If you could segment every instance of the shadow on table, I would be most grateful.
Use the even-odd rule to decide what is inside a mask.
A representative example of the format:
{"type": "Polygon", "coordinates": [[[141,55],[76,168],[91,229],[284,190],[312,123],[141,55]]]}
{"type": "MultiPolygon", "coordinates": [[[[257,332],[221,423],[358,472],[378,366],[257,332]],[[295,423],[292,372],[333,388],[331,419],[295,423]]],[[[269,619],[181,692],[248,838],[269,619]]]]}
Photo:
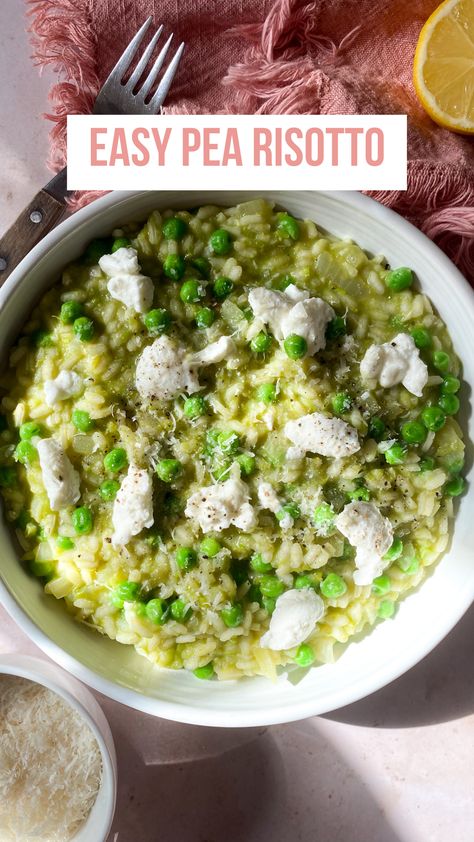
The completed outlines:
{"type": "Polygon", "coordinates": [[[109,716],[114,733],[119,765],[119,783],[116,815],[108,842],[258,842],[332,842],[336,839],[349,839],[353,842],[365,842],[370,839],[386,842],[402,842],[389,825],[384,814],[363,783],[323,736],[317,733],[313,737],[287,726],[278,726],[270,730],[248,729],[240,745],[237,730],[201,728],[170,723],[131,711],[125,733],[119,707],[115,705],[109,716]],[[193,753],[198,746],[208,755],[173,764],[167,752],[170,742],[181,742],[180,755],[187,755],[187,740],[193,753]],[[143,741],[134,739],[136,724],[150,735],[157,757],[154,763],[143,760],[143,741]],[[165,745],[163,757],[159,756],[160,733],[165,745]],[[354,824],[354,815],[363,815],[363,820],[354,824]],[[221,754],[214,754],[220,741],[221,754]]]}
{"type": "Polygon", "coordinates": [[[360,701],[327,714],[327,718],[354,725],[388,728],[398,728],[431,725],[460,718],[474,713],[474,605],[464,616],[449,635],[433,651],[408,672],[379,691],[360,701]]]}

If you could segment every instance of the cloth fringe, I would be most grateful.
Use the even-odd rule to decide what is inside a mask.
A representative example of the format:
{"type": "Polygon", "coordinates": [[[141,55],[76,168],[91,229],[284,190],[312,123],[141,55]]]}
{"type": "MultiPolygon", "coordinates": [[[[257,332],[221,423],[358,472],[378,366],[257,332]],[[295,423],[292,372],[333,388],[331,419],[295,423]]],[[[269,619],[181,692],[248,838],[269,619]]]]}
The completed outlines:
{"type": "MultiPolygon", "coordinates": [[[[228,108],[227,113],[285,114],[335,113],[341,102],[345,104],[344,113],[358,113],[357,102],[349,97],[337,75],[337,68],[344,65],[348,51],[360,33],[361,25],[354,28],[337,43],[319,32],[321,4],[316,0],[276,0],[265,20],[235,26],[226,31],[226,36],[244,38],[249,44],[242,61],[229,67],[222,83],[232,91],[233,99],[228,108]]],[[[96,45],[88,0],[27,0],[31,38],[35,62],[40,68],[50,65],[61,80],[50,91],[52,111],[44,116],[52,122],[50,167],[56,171],[66,164],[66,115],[90,113],[100,86],[96,63],[96,45]]],[[[429,236],[451,257],[468,279],[474,282],[474,181],[472,175],[456,165],[414,159],[408,163],[408,191],[371,191],[369,195],[405,216],[429,236]]],[[[69,204],[72,211],[103,195],[95,190],[75,195],[69,204]]],[[[185,101],[164,111],[168,113],[197,113],[198,107],[185,101]]]]}

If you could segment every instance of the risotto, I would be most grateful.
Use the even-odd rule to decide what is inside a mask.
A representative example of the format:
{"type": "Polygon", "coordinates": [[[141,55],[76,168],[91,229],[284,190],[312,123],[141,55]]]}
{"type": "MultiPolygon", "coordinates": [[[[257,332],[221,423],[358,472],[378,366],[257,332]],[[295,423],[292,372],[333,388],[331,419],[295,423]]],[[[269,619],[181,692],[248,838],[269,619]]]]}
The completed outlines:
{"type": "Polygon", "coordinates": [[[460,366],[445,326],[407,267],[389,269],[383,256],[370,257],[354,243],[324,234],[312,220],[297,220],[261,199],[230,208],[206,207],[184,211],[153,212],[144,225],[130,224],[93,243],[41,300],[12,351],[0,384],[0,485],[6,517],[12,523],[23,551],[22,561],[52,597],[63,600],[74,618],[123,644],[131,645],[160,667],[191,670],[199,678],[231,679],[255,675],[275,676],[279,668],[331,662],[341,644],[374,623],[394,616],[397,600],[421,582],[447,545],[454,498],[462,493],[463,441],[457,420],[460,366]]]}

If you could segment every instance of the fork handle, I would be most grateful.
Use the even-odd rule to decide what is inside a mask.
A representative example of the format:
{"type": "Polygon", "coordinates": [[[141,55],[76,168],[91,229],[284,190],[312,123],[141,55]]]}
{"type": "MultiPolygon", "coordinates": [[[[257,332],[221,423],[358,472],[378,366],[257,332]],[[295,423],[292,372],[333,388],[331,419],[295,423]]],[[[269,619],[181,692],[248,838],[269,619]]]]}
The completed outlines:
{"type": "Polygon", "coordinates": [[[16,266],[26,255],[58,222],[65,213],[66,209],[64,202],[60,201],[42,188],[25,209],[20,214],[12,225],[0,239],[0,287],[16,266]]]}

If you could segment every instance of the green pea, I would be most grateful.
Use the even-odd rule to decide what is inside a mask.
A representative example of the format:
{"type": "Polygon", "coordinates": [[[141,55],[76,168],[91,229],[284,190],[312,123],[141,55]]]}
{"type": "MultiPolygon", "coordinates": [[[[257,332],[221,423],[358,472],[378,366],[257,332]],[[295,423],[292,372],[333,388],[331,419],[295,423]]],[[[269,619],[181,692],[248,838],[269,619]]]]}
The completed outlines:
{"type": "Polygon", "coordinates": [[[384,422],[378,417],[375,416],[370,419],[368,427],[368,436],[376,441],[380,441],[384,434],[386,428],[384,422]]]}
{"type": "Polygon", "coordinates": [[[385,453],[385,459],[388,464],[392,465],[396,465],[403,464],[406,456],[406,450],[405,446],[399,443],[394,443],[385,453]]]}
{"type": "Polygon", "coordinates": [[[294,585],[295,589],[315,589],[316,585],[313,579],[309,576],[304,574],[300,574],[295,578],[294,585]]]}
{"type": "Polygon", "coordinates": [[[339,338],[343,336],[347,333],[347,327],[345,318],[341,316],[337,316],[329,322],[326,328],[325,336],[327,340],[333,340],[339,338]]]}
{"type": "Polygon", "coordinates": [[[211,267],[209,261],[204,257],[189,257],[188,260],[189,265],[200,274],[204,278],[208,279],[210,275],[211,267]]]}
{"type": "Polygon", "coordinates": [[[94,335],[95,331],[95,327],[94,323],[91,318],[85,317],[80,317],[74,320],[73,327],[74,332],[78,339],[85,342],[91,341],[94,335]]]}
{"type": "Polygon", "coordinates": [[[397,292],[402,291],[410,287],[413,282],[413,275],[412,270],[406,267],[400,267],[389,272],[386,277],[385,282],[390,291],[397,292]]]}
{"type": "Polygon", "coordinates": [[[8,423],[6,417],[2,414],[0,414],[0,434],[8,429],[8,423]]]}
{"type": "Polygon", "coordinates": [[[223,300],[232,292],[233,288],[233,283],[229,278],[225,277],[219,277],[214,281],[213,288],[213,293],[215,297],[219,300],[223,300]]]}
{"type": "Polygon", "coordinates": [[[266,404],[274,403],[277,399],[277,391],[276,386],[272,383],[264,383],[259,386],[256,393],[257,400],[258,400],[266,404]]]}
{"type": "Polygon", "coordinates": [[[27,441],[32,439],[33,437],[42,435],[42,428],[40,424],[33,421],[22,423],[19,429],[19,435],[21,440],[27,441]]]}
{"type": "Polygon", "coordinates": [[[187,571],[196,565],[197,561],[197,554],[195,550],[189,547],[181,547],[177,549],[175,557],[178,567],[183,571],[187,571]]]}
{"type": "Polygon", "coordinates": [[[163,237],[167,240],[173,240],[177,241],[183,238],[187,230],[187,225],[185,221],[178,217],[172,217],[164,221],[162,228],[163,237]]]}
{"type": "Polygon", "coordinates": [[[367,487],[362,485],[358,487],[351,491],[347,492],[348,499],[355,501],[360,500],[367,502],[371,499],[371,495],[370,491],[367,487]]]}
{"type": "Polygon", "coordinates": [[[181,300],[185,303],[197,303],[205,294],[205,290],[201,283],[195,279],[188,279],[182,285],[179,293],[181,300]]]}
{"type": "Polygon", "coordinates": [[[421,472],[430,471],[434,470],[435,466],[435,459],[431,457],[427,457],[419,461],[419,468],[421,472]]]}
{"type": "Polygon", "coordinates": [[[275,609],[276,605],[276,598],[271,597],[262,596],[262,607],[267,613],[271,615],[275,609]]]}
{"type": "Polygon", "coordinates": [[[215,674],[213,664],[214,663],[210,662],[202,667],[199,667],[193,670],[193,675],[197,678],[203,680],[208,680],[213,678],[215,674]]]}
{"type": "Polygon", "coordinates": [[[427,432],[424,425],[417,421],[410,421],[403,424],[401,428],[401,434],[404,441],[410,444],[421,444],[426,440],[427,432]]]}
{"type": "Polygon", "coordinates": [[[74,410],[72,414],[72,423],[79,431],[83,433],[87,433],[91,431],[94,427],[94,422],[87,411],[79,410],[74,410]]]}
{"type": "Polygon", "coordinates": [[[144,316],[143,320],[146,328],[151,334],[160,335],[166,332],[169,328],[171,324],[171,317],[167,310],[160,308],[156,308],[151,310],[144,316]]]}
{"type": "Polygon", "coordinates": [[[166,277],[174,281],[180,281],[184,274],[186,267],[185,261],[182,256],[175,254],[168,254],[163,263],[163,271],[166,277]]]}
{"type": "Polygon", "coordinates": [[[446,415],[455,415],[458,411],[460,406],[460,402],[458,397],[454,394],[442,394],[440,397],[438,402],[441,409],[446,415]]]}
{"type": "Polygon", "coordinates": [[[446,352],[438,350],[434,352],[432,358],[433,364],[437,370],[444,374],[448,372],[450,365],[450,357],[446,352]]]}
{"type": "Polygon", "coordinates": [[[194,420],[206,414],[208,409],[207,401],[201,396],[192,396],[185,400],[183,408],[184,415],[190,420],[194,420]]]}
{"type": "Polygon", "coordinates": [[[309,644],[302,643],[304,644],[300,644],[294,656],[294,660],[300,667],[305,668],[309,667],[314,663],[315,659],[315,655],[313,650],[309,644]]]}
{"type": "Polygon", "coordinates": [[[414,341],[417,348],[421,350],[427,349],[431,346],[432,342],[432,338],[430,332],[426,328],[419,326],[412,329],[410,333],[414,341]]]}
{"type": "Polygon", "coordinates": [[[113,449],[107,453],[103,460],[104,467],[108,471],[115,473],[125,468],[128,464],[126,449],[118,447],[113,449]]]}
{"type": "Polygon", "coordinates": [[[31,573],[37,577],[40,578],[50,579],[53,575],[55,571],[54,564],[48,561],[39,561],[34,559],[28,560],[28,565],[31,573]]]}
{"type": "Polygon", "coordinates": [[[214,322],[216,317],[214,312],[211,308],[205,307],[199,309],[196,314],[195,318],[196,326],[200,329],[206,329],[212,326],[214,322]]]}
{"type": "Polygon", "coordinates": [[[14,453],[14,457],[16,461],[26,466],[31,464],[38,458],[38,454],[36,448],[28,441],[20,441],[16,447],[14,453]]]}
{"type": "Polygon", "coordinates": [[[239,465],[243,476],[250,476],[255,469],[256,465],[256,459],[254,455],[246,452],[236,455],[236,461],[239,465]]]}
{"type": "Polygon", "coordinates": [[[72,550],[75,546],[74,541],[70,538],[66,536],[57,536],[56,543],[57,547],[61,550],[72,550]]]}
{"type": "Polygon", "coordinates": [[[60,319],[63,324],[71,324],[77,319],[83,315],[83,308],[82,304],[75,300],[68,300],[63,303],[61,307],[60,314],[60,319]]]}
{"type": "Polygon", "coordinates": [[[224,229],[216,229],[211,235],[209,239],[209,245],[213,253],[220,255],[225,255],[232,249],[232,240],[228,231],[224,229]]]}
{"type": "Polygon", "coordinates": [[[103,255],[111,253],[113,242],[112,237],[106,238],[98,238],[90,242],[85,251],[83,259],[86,263],[93,264],[98,264],[99,260],[103,255]]]}
{"type": "Polygon", "coordinates": [[[114,500],[119,490],[120,486],[119,482],[115,480],[105,480],[100,486],[99,493],[103,500],[107,502],[114,500]]]}
{"type": "Polygon", "coordinates": [[[122,248],[128,248],[131,246],[131,242],[128,237],[122,236],[122,237],[115,238],[111,249],[111,253],[115,253],[117,251],[122,248]]]}
{"type": "Polygon", "coordinates": [[[32,334],[31,337],[34,345],[39,348],[40,347],[44,348],[46,347],[50,347],[54,344],[53,339],[51,332],[43,329],[39,329],[32,334]]]}
{"type": "Polygon", "coordinates": [[[125,602],[135,602],[140,599],[141,587],[138,583],[130,581],[125,581],[116,586],[111,593],[110,598],[112,604],[115,608],[122,609],[125,602]]]}
{"type": "Polygon", "coordinates": [[[268,574],[264,574],[259,581],[259,587],[264,597],[275,598],[282,594],[285,589],[284,583],[275,576],[268,574]]]}
{"type": "Polygon", "coordinates": [[[448,374],[444,379],[440,389],[443,394],[454,394],[459,391],[461,384],[460,380],[456,377],[452,375],[448,374]]]}
{"type": "Polygon", "coordinates": [[[463,468],[464,464],[464,459],[461,455],[460,457],[451,456],[444,460],[444,466],[450,474],[456,474],[460,472],[463,468]]]}
{"type": "Polygon", "coordinates": [[[242,624],[244,613],[241,605],[237,603],[227,608],[221,610],[220,615],[223,621],[227,627],[232,628],[238,627],[242,624]]]}
{"type": "Polygon", "coordinates": [[[461,495],[463,493],[465,486],[465,481],[461,476],[457,476],[447,482],[444,487],[444,491],[447,496],[454,497],[461,495]]]}
{"type": "Polygon", "coordinates": [[[372,583],[372,592],[377,595],[383,596],[391,590],[391,581],[388,575],[384,574],[375,578],[372,583]]]}
{"type": "Polygon", "coordinates": [[[159,479],[164,482],[169,483],[176,479],[182,471],[183,468],[181,462],[175,459],[163,459],[158,462],[155,469],[159,479]]]}
{"type": "Polygon", "coordinates": [[[329,573],[321,583],[320,588],[321,593],[327,598],[332,599],[336,599],[343,595],[347,591],[347,587],[346,583],[342,577],[335,573],[329,573]]]}
{"type": "Polygon", "coordinates": [[[16,484],[17,478],[17,474],[15,468],[8,466],[0,466],[0,487],[6,488],[11,487],[16,484]]]}
{"type": "Polygon", "coordinates": [[[290,334],[284,341],[284,350],[289,358],[295,360],[302,358],[306,355],[308,348],[306,339],[300,335],[294,334],[290,334]]]}
{"type": "Polygon", "coordinates": [[[405,557],[401,556],[398,561],[397,564],[401,571],[408,575],[412,575],[418,571],[420,565],[418,559],[413,556],[409,557],[405,557]]]}
{"type": "Polygon", "coordinates": [[[207,537],[202,540],[200,547],[200,551],[203,556],[209,558],[213,558],[222,550],[222,546],[218,540],[212,537],[207,537]]]}
{"type": "Polygon", "coordinates": [[[217,437],[217,444],[221,451],[226,454],[235,454],[238,450],[240,446],[240,439],[238,434],[234,431],[219,431],[217,437]]]}
{"type": "Polygon", "coordinates": [[[346,392],[340,392],[333,395],[331,399],[331,403],[334,413],[338,414],[342,414],[347,412],[351,409],[352,403],[352,399],[350,395],[346,392]]]}
{"type": "Polygon", "coordinates": [[[335,514],[330,504],[324,502],[316,507],[313,514],[313,522],[316,528],[320,530],[325,535],[334,526],[335,514]]]}
{"type": "Polygon", "coordinates": [[[431,431],[438,431],[443,427],[446,421],[446,416],[442,409],[436,406],[425,407],[421,413],[421,418],[426,428],[431,431]]]}
{"type": "Polygon", "coordinates": [[[183,599],[179,598],[171,602],[170,609],[170,613],[173,619],[180,623],[184,622],[189,619],[193,612],[191,607],[185,603],[183,599]]]}
{"type": "Polygon", "coordinates": [[[393,561],[397,559],[402,555],[403,551],[403,541],[397,536],[393,541],[391,546],[385,555],[383,556],[384,560],[393,561]]]}
{"type": "Polygon", "coordinates": [[[394,615],[395,611],[395,603],[391,600],[386,599],[381,601],[378,608],[377,612],[378,618],[386,619],[390,618],[394,615]]]}
{"type": "Polygon", "coordinates": [[[250,560],[250,566],[253,571],[259,574],[268,572],[272,570],[272,565],[264,560],[261,553],[254,553],[250,560]]]}
{"type": "Polygon", "coordinates": [[[264,353],[269,350],[272,343],[272,337],[268,334],[262,331],[261,331],[255,336],[254,336],[250,342],[250,347],[253,352],[258,353],[264,353]]]}
{"type": "Polygon", "coordinates": [[[163,625],[167,618],[168,612],[166,602],[159,598],[153,598],[146,603],[145,612],[148,620],[157,625],[163,625]]]}
{"type": "Polygon", "coordinates": [[[85,535],[90,533],[93,528],[93,518],[91,510],[88,508],[84,506],[76,508],[72,514],[72,523],[76,533],[85,535]]]}
{"type": "Polygon", "coordinates": [[[287,213],[279,213],[277,216],[277,231],[282,237],[289,238],[295,241],[299,239],[300,233],[300,228],[296,219],[287,213]]]}
{"type": "Polygon", "coordinates": [[[300,517],[300,509],[298,505],[290,502],[283,505],[280,510],[276,512],[276,517],[278,521],[282,521],[288,514],[294,521],[300,517]]]}

